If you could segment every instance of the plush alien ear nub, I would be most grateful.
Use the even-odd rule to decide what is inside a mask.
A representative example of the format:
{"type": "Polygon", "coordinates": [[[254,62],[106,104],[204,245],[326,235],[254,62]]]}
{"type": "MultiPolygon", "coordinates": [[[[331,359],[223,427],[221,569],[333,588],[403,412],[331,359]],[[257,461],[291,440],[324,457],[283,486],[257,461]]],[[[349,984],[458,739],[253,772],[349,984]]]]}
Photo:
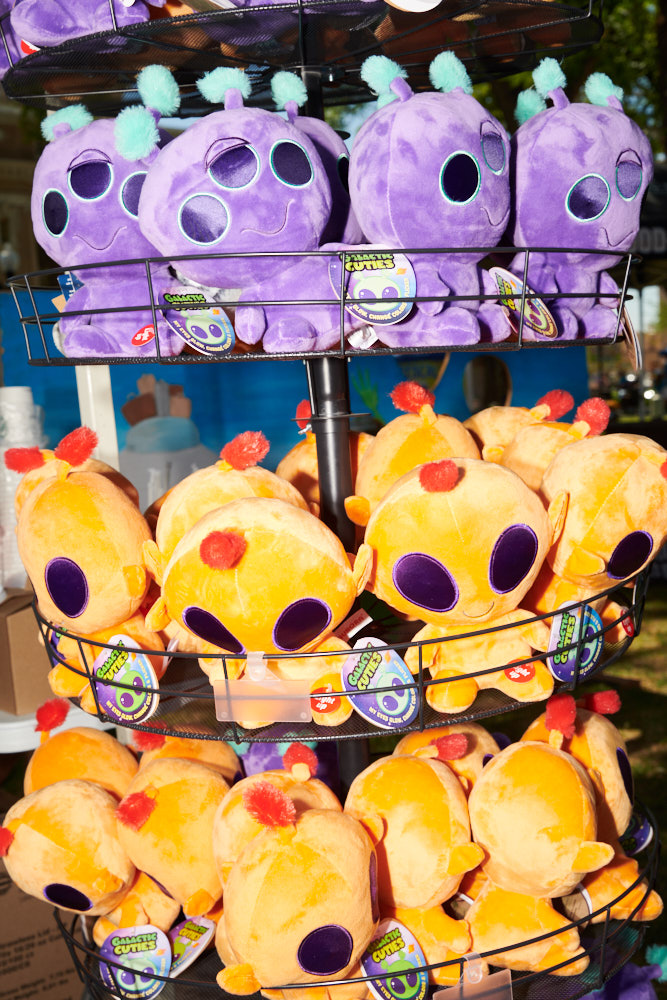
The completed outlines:
{"type": "Polygon", "coordinates": [[[563,89],[567,81],[564,73],[556,59],[548,57],[541,61],[533,72],[533,82],[538,93],[545,101],[548,96],[556,108],[562,108],[568,105],[569,101],[563,89]]]}
{"type": "Polygon", "coordinates": [[[157,124],[160,117],[174,114],[180,106],[180,92],[176,80],[167,68],[159,65],[152,65],[144,68],[137,78],[137,88],[145,107],[134,105],[121,111],[116,120],[114,128],[114,138],[116,149],[123,158],[132,161],[145,159],[158,147],[160,138],[157,124]]]}
{"type": "Polygon", "coordinates": [[[533,88],[523,91],[518,95],[515,110],[515,117],[519,125],[521,125],[535,115],[547,108],[546,101],[533,88]]]}
{"type": "Polygon", "coordinates": [[[434,58],[429,68],[429,77],[434,88],[444,93],[448,93],[457,89],[461,89],[467,94],[472,94],[472,83],[469,75],[464,65],[458,57],[451,51],[444,51],[434,58]]]}
{"type": "Polygon", "coordinates": [[[236,68],[220,67],[204,75],[198,82],[197,86],[204,99],[210,103],[217,104],[224,103],[225,110],[242,107],[243,101],[249,97],[251,92],[251,80],[243,70],[236,68]]]}
{"type": "Polygon", "coordinates": [[[288,120],[293,121],[297,116],[299,107],[303,106],[307,100],[307,91],[303,80],[295,74],[285,71],[280,71],[272,77],[271,88],[273,100],[278,110],[283,110],[287,112],[288,120]]]}
{"type": "Polygon", "coordinates": [[[41,129],[44,139],[49,142],[88,125],[93,121],[93,117],[84,105],[74,105],[62,109],[45,118],[41,123],[41,129]]]}
{"type": "Polygon", "coordinates": [[[362,65],[360,74],[362,79],[378,97],[377,104],[380,109],[397,98],[402,101],[409,99],[414,93],[406,81],[407,71],[397,63],[384,56],[374,55],[367,58],[362,65]]]}
{"type": "Polygon", "coordinates": [[[593,104],[601,106],[610,106],[622,111],[622,102],[624,94],[622,88],[616,86],[606,74],[597,72],[590,75],[586,81],[584,88],[585,94],[588,100],[593,104]]]}

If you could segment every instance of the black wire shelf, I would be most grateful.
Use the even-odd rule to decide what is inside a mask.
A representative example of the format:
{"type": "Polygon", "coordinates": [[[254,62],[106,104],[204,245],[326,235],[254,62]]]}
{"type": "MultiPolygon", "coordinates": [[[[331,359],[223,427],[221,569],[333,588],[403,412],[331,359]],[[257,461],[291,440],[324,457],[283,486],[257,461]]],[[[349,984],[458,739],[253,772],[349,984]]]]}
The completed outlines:
{"type": "MultiPolygon", "coordinates": [[[[591,960],[586,970],[576,975],[569,975],[567,966],[579,960],[579,955],[546,971],[512,973],[512,993],[515,1000],[574,1000],[604,985],[642,946],[646,925],[631,922],[655,886],[659,856],[659,840],[656,822],[649,810],[642,806],[653,830],[653,837],[639,859],[639,874],[631,886],[605,906],[552,932],[500,949],[479,954],[494,971],[494,955],[550,939],[573,928],[578,930],[583,952],[591,960]],[[644,881],[642,895],[628,918],[621,920],[611,918],[611,911],[644,881]]],[[[96,1000],[107,1000],[111,994],[105,989],[100,976],[100,955],[91,945],[82,919],[77,916],[71,922],[64,913],[54,910],[54,917],[82,981],[96,1000]]],[[[210,950],[176,980],[150,973],[153,979],[166,982],[164,996],[173,1000],[198,1000],[207,996],[232,1000],[232,996],[221,990],[214,978],[223,966],[214,949],[210,950]]],[[[414,968],[415,973],[451,967],[455,975],[462,976],[466,958],[447,961],[414,968]]],[[[116,984],[124,972],[132,976],[134,970],[105,958],[104,962],[116,984]]],[[[337,980],[314,984],[326,988],[346,981],[337,980]]],[[[366,975],[346,982],[367,983],[371,977],[366,975]]],[[[288,991],[305,987],[289,984],[277,988],[288,991]]],[[[428,992],[429,997],[441,987],[430,986],[428,992]]],[[[257,992],[251,1000],[260,1000],[261,994],[257,992]]]]}
{"type": "MultiPolygon", "coordinates": [[[[451,49],[466,65],[474,81],[532,69],[543,55],[565,55],[596,43],[602,36],[602,0],[444,0],[429,13],[409,13],[387,6],[383,0],[292,0],[281,3],[211,10],[152,20],[74,39],[35,52],[15,61],[9,35],[9,14],[0,20],[1,43],[11,64],[3,82],[8,97],[49,110],[82,100],[97,113],[114,114],[136,90],[136,76],[147,64],[166,64],[176,75],[183,94],[183,112],[196,114],[208,111],[194,85],[202,73],[222,65],[249,67],[254,83],[252,103],[272,107],[269,78],[278,69],[304,70],[320,78],[325,105],[355,104],[373,99],[359,77],[359,69],[366,56],[379,53],[398,60],[408,69],[414,89],[430,89],[427,64],[443,49],[451,49]]],[[[111,23],[116,23],[111,0],[111,23]]]]}
{"type": "MultiPolygon", "coordinates": [[[[463,711],[437,712],[426,699],[435,691],[464,678],[477,678],[482,686],[487,675],[510,671],[513,677],[526,676],[515,672],[539,663],[546,665],[555,652],[534,652],[522,659],[448,678],[430,679],[423,661],[428,647],[438,642],[451,643],[485,635],[499,635],[517,624],[488,628],[439,639],[412,641],[421,623],[408,623],[388,613],[387,606],[371,598],[370,605],[377,615],[354,638],[376,638],[380,643],[373,650],[382,653],[394,649],[403,659],[408,650],[417,650],[419,668],[411,682],[378,684],[371,690],[382,710],[391,713],[393,703],[415,705],[409,721],[380,727],[353,709],[355,700],[369,697],[333,687],[324,694],[328,706],[343,698],[352,703],[352,713],[341,725],[323,725],[316,721],[267,723],[254,729],[235,720],[243,713],[233,705],[234,698],[225,682],[233,673],[227,663],[247,660],[246,654],[211,654],[201,657],[226,691],[228,719],[222,722],[216,715],[216,693],[193,654],[175,651],[141,650],[152,659],[171,658],[158,686],[104,679],[104,689],[112,688],[119,711],[123,692],[131,691],[133,697],[160,698],[151,715],[136,723],[125,717],[121,724],[129,729],[171,736],[238,743],[247,742],[355,740],[386,735],[388,729],[401,734],[483,719],[534,704],[489,687],[479,690],[472,705],[463,711]]],[[[570,677],[555,682],[554,691],[572,690],[585,681],[595,680],[625,653],[641,628],[649,571],[645,569],[629,584],[614,587],[590,600],[571,605],[571,610],[582,609],[607,595],[623,607],[619,617],[604,624],[578,628],[572,642],[559,645],[560,653],[573,653],[570,677]],[[599,658],[592,663],[590,649],[598,642],[602,643],[599,658]]],[[[71,672],[73,680],[92,692],[95,713],[102,722],[119,722],[106,713],[101,701],[102,684],[95,665],[103,650],[122,652],[133,647],[92,641],[58,628],[58,634],[74,641],[78,652],[76,664],[70,654],[66,663],[50,639],[53,627],[32,603],[51,665],[71,672]]],[[[311,658],[323,655],[312,652],[299,654],[272,654],[265,659],[303,662],[305,674],[311,658]]],[[[352,652],[346,648],[325,653],[342,666],[352,652]]],[[[554,619],[554,613],[527,618],[525,622],[554,619]]],[[[310,702],[316,716],[319,697],[311,693],[310,702]]],[[[310,692],[320,691],[315,680],[310,692]]]]}

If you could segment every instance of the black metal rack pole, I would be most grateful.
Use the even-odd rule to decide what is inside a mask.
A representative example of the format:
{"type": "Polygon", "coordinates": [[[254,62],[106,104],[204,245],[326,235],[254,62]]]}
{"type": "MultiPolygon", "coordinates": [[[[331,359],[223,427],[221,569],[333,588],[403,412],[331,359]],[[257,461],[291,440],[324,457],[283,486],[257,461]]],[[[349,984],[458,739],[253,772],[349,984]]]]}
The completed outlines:
{"type": "MultiPolygon", "coordinates": [[[[354,551],[355,527],[345,514],[344,499],[353,493],[353,488],[349,440],[350,430],[350,402],[347,360],[342,358],[324,357],[305,361],[313,420],[312,427],[316,442],[320,493],[320,518],[337,534],[348,552],[354,551]]],[[[341,740],[338,744],[339,771],[343,796],[347,793],[352,780],[368,765],[370,758],[368,739],[341,740]]],[[[305,112],[312,117],[324,118],[321,71],[303,67],[302,76],[308,95],[305,112]]],[[[305,61],[305,50],[302,54],[305,61]]]]}

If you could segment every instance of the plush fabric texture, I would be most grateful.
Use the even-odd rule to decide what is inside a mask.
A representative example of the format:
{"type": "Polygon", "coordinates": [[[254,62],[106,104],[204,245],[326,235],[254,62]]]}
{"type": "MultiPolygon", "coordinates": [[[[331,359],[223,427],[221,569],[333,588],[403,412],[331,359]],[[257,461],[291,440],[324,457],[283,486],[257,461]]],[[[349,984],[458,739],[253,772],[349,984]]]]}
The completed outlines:
{"type": "Polygon", "coordinates": [[[500,749],[494,737],[481,725],[474,723],[457,723],[452,725],[409,733],[400,740],[392,752],[396,755],[412,755],[421,748],[430,747],[437,738],[458,734],[464,734],[467,740],[467,749],[465,754],[459,758],[443,761],[459,779],[464,791],[468,796],[481,772],[486,755],[495,755],[500,749]]]}
{"type": "MultiPolygon", "coordinates": [[[[57,478],[61,466],[56,462],[50,461],[54,452],[44,451],[45,462],[40,467],[32,470],[23,476],[17,488],[14,500],[17,519],[25,499],[31,490],[43,480],[57,478]]],[[[72,471],[81,471],[94,472],[105,476],[123,491],[138,508],[139,502],[139,495],[137,490],[131,482],[117,470],[100,460],[89,458],[79,465],[72,466],[72,471]]]]}
{"type": "Polygon", "coordinates": [[[213,825],[213,851],[219,878],[224,888],[234,864],[248,844],[266,828],[248,812],[244,802],[245,793],[262,781],[270,783],[289,797],[295,806],[297,819],[308,809],[329,809],[341,812],[342,808],[337,798],[327,785],[317,779],[299,780],[288,770],[270,770],[244,778],[229,791],[218,807],[213,825]]]}
{"type": "Polygon", "coordinates": [[[499,888],[538,897],[552,898],[570,893],[585,874],[603,867],[613,857],[613,848],[597,839],[596,802],[594,788],[584,768],[571,755],[539,742],[522,742],[509,746],[488,763],[474,786],[469,802],[471,828],[475,841],[485,851],[484,872],[499,888]]]}
{"type": "Polygon", "coordinates": [[[121,843],[138,868],[157,880],[183,907],[188,917],[203,914],[213,907],[222,893],[213,858],[212,833],[215,812],[230,787],[218,772],[201,763],[184,759],[165,758],[154,760],[140,770],[127,790],[125,802],[131,795],[144,792],[154,801],[155,807],[138,831],[118,821],[118,836],[121,843]]]}
{"type": "Polygon", "coordinates": [[[378,890],[381,903],[393,906],[430,907],[443,902],[455,893],[465,872],[474,868],[484,859],[481,849],[471,842],[467,803],[461,784],[446,764],[436,760],[407,755],[385,757],[373,763],[354,779],[345,802],[345,812],[361,822],[371,833],[375,842],[378,861],[378,890]]]}
{"type": "Polygon", "coordinates": [[[127,893],[116,907],[104,916],[98,918],[93,928],[93,937],[98,947],[102,946],[108,935],[118,928],[142,926],[148,924],[167,932],[175,922],[180,912],[180,904],[161,890],[151,878],[144,873],[137,871],[134,880],[127,893]]]}
{"type": "MultiPolygon", "coordinates": [[[[651,146],[643,132],[619,107],[568,102],[562,91],[556,90],[557,104],[531,117],[521,125],[512,138],[514,204],[511,234],[516,246],[542,246],[572,248],[571,254],[534,254],[529,260],[528,285],[552,305],[562,338],[605,336],[614,331],[616,305],[613,299],[595,300],[595,292],[614,290],[616,286],[602,270],[618,261],[608,251],[628,251],[638,230],[642,197],[653,175],[651,146]],[[581,292],[592,297],[552,302],[558,292],[581,292]],[[576,253],[580,249],[598,250],[595,254],[576,253]],[[546,172],[542,166],[548,162],[552,168],[546,172]]],[[[523,254],[511,266],[519,275],[523,269],[523,254]]]]}
{"type": "Polygon", "coordinates": [[[516,435],[521,428],[534,422],[534,417],[529,409],[522,407],[500,406],[492,406],[475,413],[464,422],[464,426],[472,435],[480,450],[489,447],[505,448],[516,435]]]}
{"type": "Polygon", "coordinates": [[[155,760],[166,758],[181,758],[201,763],[218,772],[230,786],[240,774],[242,769],[241,762],[230,744],[224,742],[200,739],[190,739],[171,736],[165,736],[161,746],[142,752],[138,768],[142,769],[155,760]]]}
{"type": "MultiPolygon", "coordinates": [[[[32,45],[38,47],[57,45],[67,40],[102,31],[111,31],[113,27],[108,0],[20,0],[12,11],[11,20],[15,32],[32,45]]],[[[143,22],[149,19],[149,8],[143,0],[136,0],[129,8],[120,0],[113,0],[114,14],[119,28],[143,22]]],[[[164,0],[150,0],[155,7],[163,6],[164,0]]]]}
{"type": "MultiPolygon", "coordinates": [[[[468,953],[471,949],[472,940],[466,920],[456,920],[446,914],[441,905],[428,908],[382,907],[382,917],[395,919],[408,928],[414,935],[421,947],[428,965],[450,961],[468,953]]],[[[431,984],[447,987],[458,984],[460,976],[460,965],[455,965],[429,970],[428,977],[431,984]]]]}
{"type": "MultiPolygon", "coordinates": [[[[374,848],[362,825],[348,815],[333,810],[308,809],[289,827],[268,829],[256,836],[247,846],[234,865],[225,886],[225,929],[229,946],[242,970],[245,965],[262,987],[275,987],[289,983],[309,983],[348,976],[370,940],[379,919],[373,892],[374,848]]],[[[227,984],[230,967],[225,970],[227,984]]]]}
{"type": "Polygon", "coordinates": [[[22,506],[17,525],[17,537],[19,552],[36,594],[41,612],[55,625],[85,636],[125,621],[138,610],[148,589],[148,578],[143,565],[142,544],[151,537],[148,525],[133,502],[105,476],[90,472],[71,472],[63,478],[45,479],[33,489],[22,506]]]}
{"type": "Polygon", "coordinates": [[[355,503],[361,496],[368,504],[368,514],[372,513],[392,485],[405,474],[419,465],[452,457],[480,459],[480,453],[471,435],[458,420],[452,417],[435,413],[431,405],[427,403],[416,413],[406,413],[397,417],[382,428],[366,450],[360,463],[355,482],[355,503]]]}
{"type": "Polygon", "coordinates": [[[180,482],[170,491],[160,509],[155,532],[157,546],[166,562],[171,556],[177,544],[190,528],[204,515],[230,501],[252,496],[278,498],[305,510],[307,506],[298,490],[279,476],[258,466],[252,466],[243,470],[237,470],[221,459],[212,466],[197,470],[180,482]]]}
{"type": "Polygon", "coordinates": [[[224,649],[232,653],[260,649],[268,653],[295,653],[312,649],[345,618],[363,581],[356,582],[343,546],[330,529],[311,514],[283,500],[254,497],[232,501],[203,516],[178,543],[164,571],[161,600],[152,608],[146,621],[151,625],[162,612],[209,644],[211,653],[224,649]],[[200,544],[215,531],[230,531],[244,537],[247,549],[236,566],[228,570],[216,569],[201,561],[200,544]]]}
{"type": "MultiPolygon", "coordinates": [[[[310,430],[284,457],[276,468],[276,474],[292,483],[304,498],[311,512],[318,514],[320,505],[319,474],[315,434],[310,430]]],[[[373,435],[364,432],[356,433],[349,434],[350,455],[353,483],[356,478],[357,472],[364,455],[374,439],[373,435]]]]}
{"type": "Polygon", "coordinates": [[[85,727],[76,727],[53,734],[34,751],[28,763],[24,778],[24,795],[62,780],[79,779],[94,782],[120,800],[138,769],[137,760],[130,750],[108,733],[85,727]]]}
{"type": "MultiPolygon", "coordinates": [[[[440,248],[444,241],[449,248],[495,246],[505,230],[509,216],[509,140],[500,123],[471,96],[458,88],[448,93],[418,93],[391,102],[378,110],[364,123],[354,140],[350,160],[349,188],[353,208],[369,244],[388,248],[440,248]]],[[[479,302],[474,296],[483,290],[483,277],[476,263],[483,254],[408,255],[417,272],[417,295],[458,295],[474,297],[454,303],[424,302],[400,323],[373,327],[381,342],[390,346],[472,344],[482,339],[502,340],[511,332],[499,306],[487,304],[477,318],[479,302]]]]}
{"type": "MultiPolygon", "coordinates": [[[[639,864],[633,859],[627,857],[618,846],[612,861],[601,869],[586,876],[582,881],[583,888],[588,892],[594,911],[609,906],[610,914],[611,919],[640,921],[644,922],[656,919],[663,913],[663,902],[660,896],[654,889],[647,894],[647,882],[642,879],[637,883],[639,876],[639,864]],[[623,899],[608,906],[622,895],[623,899]]],[[[602,923],[605,919],[605,913],[592,918],[592,923],[602,923]]],[[[563,901],[566,914],[570,911],[570,902],[566,897],[563,901]]]]}
{"type": "MultiPolygon", "coordinates": [[[[275,113],[255,108],[236,108],[213,113],[203,118],[161,150],[142,190],[138,217],[145,237],[166,257],[182,254],[215,254],[316,249],[331,212],[331,195],[327,177],[315,147],[307,135],[275,113]]],[[[179,272],[191,280],[219,288],[243,288],[255,282],[271,281],[289,263],[289,259],[266,257],[241,260],[207,259],[177,263],[179,272]]]]}
{"type": "MultiPolygon", "coordinates": [[[[157,250],[142,234],[138,224],[139,194],[149,167],[156,158],[158,147],[142,159],[127,160],[116,150],[113,119],[99,119],[82,128],[60,134],[44,149],[35,169],[31,201],[32,222],[36,240],[58,264],[70,267],[86,264],[103,265],[117,260],[159,256],[157,250]]],[[[84,284],[68,299],[60,326],[63,353],[68,357],[109,356],[155,356],[155,340],[133,343],[136,333],[153,323],[145,266],[141,263],[83,271],[77,275],[84,284]],[[73,311],[109,308],[110,289],[120,282],[123,286],[123,306],[134,308],[122,313],[68,316],[73,311]]],[[[180,353],[183,343],[157,315],[160,352],[166,356],[180,353]]],[[[151,272],[155,301],[159,303],[161,292],[167,283],[174,284],[165,266],[152,265],[151,272]]],[[[160,131],[160,144],[168,143],[170,135],[160,131]]]]}
{"type": "Polygon", "coordinates": [[[524,426],[503,451],[500,464],[518,474],[528,486],[535,491],[539,491],[543,476],[552,459],[563,448],[584,436],[588,425],[584,425],[550,422],[543,422],[524,426]]]}
{"type": "MultiPolygon", "coordinates": [[[[7,47],[8,47],[10,59],[8,59],[4,44],[0,44],[0,80],[3,78],[8,69],[22,57],[22,53],[20,47],[20,39],[14,30],[11,23],[11,18],[7,17],[2,24],[2,29],[7,47]]],[[[0,16],[4,15],[12,10],[15,4],[16,0],[0,0],[0,16]]]]}
{"type": "Polygon", "coordinates": [[[635,574],[656,554],[667,535],[667,481],[661,472],[661,466],[667,456],[664,450],[649,438],[627,434],[611,434],[600,437],[585,438],[562,449],[551,462],[543,478],[541,492],[547,503],[559,492],[568,492],[569,500],[563,531],[549,552],[546,560],[554,573],[578,585],[591,588],[591,592],[601,591],[635,574]]]}
{"type": "Polygon", "coordinates": [[[13,805],[6,814],[3,826],[14,834],[14,839],[4,860],[10,877],[24,892],[67,910],[94,915],[104,914],[115,907],[134,880],[135,867],[117,838],[115,817],[116,799],[98,785],[87,781],[72,779],[56,782],[33,792],[13,805]]]}

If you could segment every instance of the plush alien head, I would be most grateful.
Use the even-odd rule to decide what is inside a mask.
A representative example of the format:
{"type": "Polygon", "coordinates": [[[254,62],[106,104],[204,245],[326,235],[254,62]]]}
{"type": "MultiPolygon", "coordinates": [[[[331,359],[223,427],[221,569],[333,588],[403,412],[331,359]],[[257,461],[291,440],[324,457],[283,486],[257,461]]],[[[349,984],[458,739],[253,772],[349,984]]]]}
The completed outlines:
{"type": "Polygon", "coordinates": [[[116,260],[156,256],[156,249],[143,235],[138,224],[139,196],[149,167],[156,157],[160,146],[169,140],[169,135],[156,127],[160,114],[172,114],[180,104],[180,95],[171,74],[161,66],[146,67],[138,79],[139,92],[150,108],[135,106],[126,109],[115,119],[94,120],[81,104],[66,108],[43,120],[42,130],[49,143],[39,159],[34,175],[31,204],[32,221],[37,241],[52,258],[62,265],[90,264],[116,260]]]}
{"type": "Polygon", "coordinates": [[[380,109],[367,120],[355,138],[350,160],[350,192],[355,213],[368,240],[392,247],[458,247],[495,245],[504,232],[509,216],[509,139],[501,124],[476,101],[466,69],[452,52],[442,52],[430,65],[431,82],[443,93],[414,93],[405,81],[406,71],[385,57],[372,55],[362,66],[362,77],[379,96],[380,109]]]}
{"type": "Polygon", "coordinates": [[[319,241],[323,244],[333,242],[355,245],[364,242],[364,237],[351,205],[348,185],[349,163],[349,153],[341,136],[322,119],[298,115],[298,108],[306,102],[307,96],[305,85],[299,76],[280,70],[271,80],[272,95],[277,108],[286,112],[288,120],[311,139],[317,150],[329,180],[332,198],[331,215],[319,241]]]}
{"type": "Polygon", "coordinates": [[[0,0],[0,79],[2,79],[9,68],[17,62],[22,56],[19,37],[12,26],[9,14],[15,4],[15,0],[0,0]]]}
{"type": "MultiPolygon", "coordinates": [[[[373,571],[368,588],[398,611],[438,625],[462,624],[467,632],[516,608],[534,580],[545,557],[552,538],[552,526],[541,500],[513,472],[482,460],[457,458],[421,465],[398,480],[375,509],[368,523],[364,541],[373,552],[373,571]]],[[[561,501],[558,497],[551,512],[555,519],[561,501]]]]}
{"type": "MultiPolygon", "coordinates": [[[[308,136],[278,114],[242,105],[250,93],[250,79],[239,69],[219,68],[206,75],[198,84],[203,97],[212,102],[224,102],[226,110],[203,117],[163,150],[143,189],[139,217],[144,234],[165,256],[313,250],[317,248],[331,212],[331,194],[327,177],[315,147],[308,136]]],[[[289,257],[177,261],[178,272],[195,281],[218,287],[239,288],[262,281],[290,265],[289,257]]]]}
{"type": "Polygon", "coordinates": [[[611,434],[598,437],[587,437],[570,445],[558,452],[546,470],[540,491],[548,503],[557,493],[568,493],[568,505],[562,533],[547,555],[547,562],[555,574],[594,592],[605,590],[633,576],[655,557],[667,535],[667,453],[653,440],[639,435],[611,434]]]}
{"type": "MultiPolygon", "coordinates": [[[[114,26],[111,15],[109,0],[20,0],[15,6],[11,16],[13,28],[20,37],[31,45],[37,47],[57,45],[64,41],[93,33],[112,30],[114,26]]],[[[146,21],[149,17],[149,6],[142,0],[135,0],[129,3],[125,0],[111,0],[118,28],[146,21]]],[[[152,6],[162,7],[167,0],[150,0],[152,6]]]]}
{"type": "MultiPolygon", "coordinates": [[[[566,79],[556,60],[547,57],[532,74],[536,88],[520,95],[516,113],[521,125],[512,139],[514,163],[514,201],[513,241],[518,246],[545,246],[622,251],[629,250],[638,230],[642,199],[653,173],[651,146],[645,134],[622,110],[621,100],[623,93],[603,73],[594,73],[586,82],[585,93],[591,103],[570,103],[563,90],[566,79]],[[552,106],[547,109],[546,98],[550,99],[552,106]]],[[[617,258],[574,254],[567,257],[567,263],[581,262],[596,267],[611,266],[617,258]]]]}

